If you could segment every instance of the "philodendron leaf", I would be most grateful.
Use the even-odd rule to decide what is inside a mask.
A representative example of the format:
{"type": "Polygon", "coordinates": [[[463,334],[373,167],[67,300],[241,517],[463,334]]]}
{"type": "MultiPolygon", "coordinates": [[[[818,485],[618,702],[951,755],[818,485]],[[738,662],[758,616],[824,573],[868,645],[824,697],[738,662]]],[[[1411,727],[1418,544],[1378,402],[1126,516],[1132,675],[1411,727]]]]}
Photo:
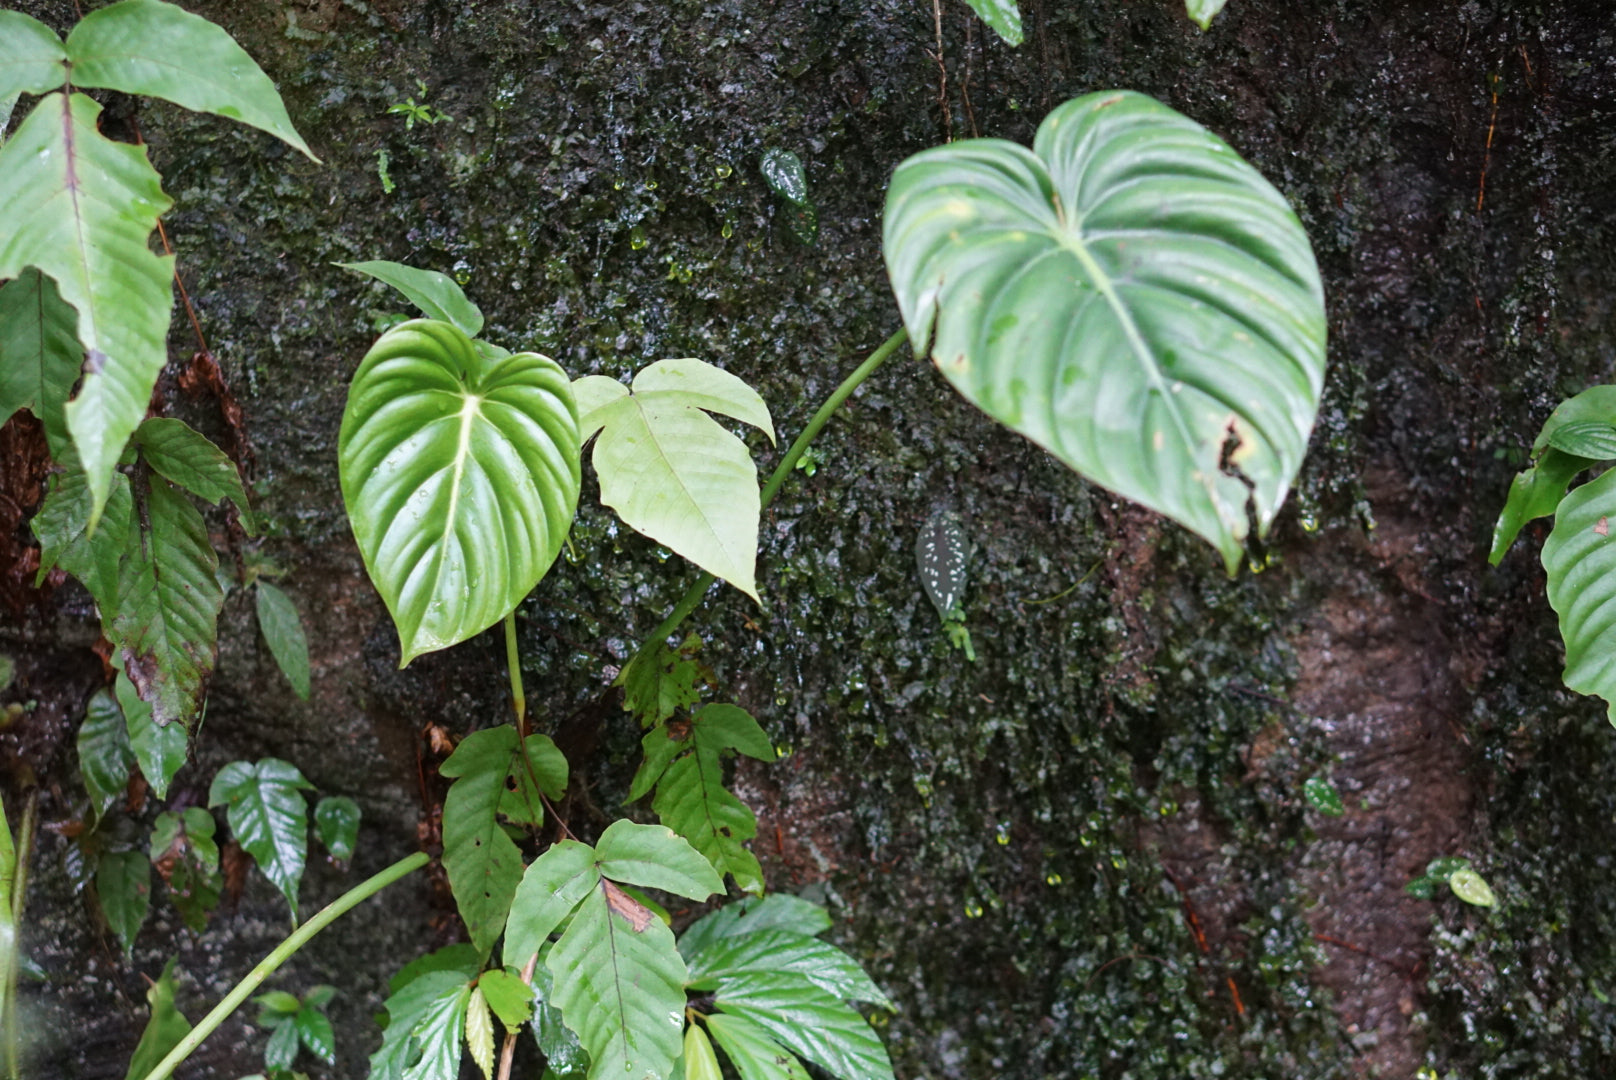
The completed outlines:
{"type": "Polygon", "coordinates": [[[142,1080],[190,1033],[192,1026],[174,1004],[176,985],[174,977],[175,959],[170,958],[158,980],[148,988],[146,995],[151,1009],[151,1014],[130,1062],[126,1080],[142,1080]]]}
{"type": "Polygon", "coordinates": [[[340,479],[349,517],[368,571],[399,628],[402,666],[423,652],[444,648],[486,629],[513,609],[543,576],[559,552],[575,511],[580,483],[580,439],[571,389],[561,368],[548,358],[529,352],[498,359],[482,356],[462,331],[446,322],[415,320],[390,329],[372,347],[352,380],[339,438],[340,479]]]}
{"type": "Polygon", "coordinates": [[[481,312],[465,295],[459,284],[452,278],[439,272],[419,269],[395,262],[376,260],[356,263],[340,263],[336,265],[370,276],[396,289],[420,309],[428,318],[453,324],[471,338],[475,338],[482,328],[484,319],[481,312]]]}
{"type": "Polygon", "coordinates": [[[143,774],[157,799],[165,799],[172,779],[186,761],[188,746],[188,734],[184,724],[176,723],[161,726],[153,719],[151,706],[142,700],[124,672],[120,670],[115,682],[114,691],[125,720],[130,746],[143,774]]]}
{"type": "Polygon", "coordinates": [[[12,227],[0,235],[0,279],[19,277],[29,265],[55,279],[62,298],[77,311],[77,335],[87,354],[83,387],[66,409],[66,421],[87,477],[92,499],[91,526],[98,520],[110,490],[113,472],[123,448],[145,414],[156,378],[167,359],[166,338],[172,304],[173,258],[154,255],[146,243],[160,216],[171,204],[147,158],[145,147],[113,142],[98,133],[101,106],[85,95],[52,93],[42,100],[0,149],[0,195],[12,227]]]}
{"type": "Polygon", "coordinates": [[[53,458],[59,461],[70,454],[70,435],[66,426],[65,407],[85,357],[76,336],[77,315],[61,298],[54,281],[31,267],[0,290],[0,425],[19,408],[27,408],[42,422],[53,458]]]}
{"type": "Polygon", "coordinates": [[[317,835],[333,860],[343,864],[351,859],[354,853],[361,816],[360,808],[353,799],[342,796],[324,797],[317,803],[314,814],[317,835]]]}
{"type": "Polygon", "coordinates": [[[20,12],[0,11],[0,99],[22,93],[42,95],[63,86],[66,79],[64,64],[67,54],[60,37],[42,22],[20,12]]]}
{"type": "Polygon", "coordinates": [[[279,759],[264,758],[255,765],[244,761],[229,763],[216,774],[209,791],[209,806],[225,805],[230,826],[235,838],[288,900],[295,922],[297,915],[297,889],[306,863],[307,845],[307,804],[302,791],[314,788],[293,765],[279,759]]]}
{"type": "Polygon", "coordinates": [[[1186,0],[1186,13],[1204,31],[1208,29],[1212,20],[1226,5],[1227,0],[1186,0]]]}
{"type": "Polygon", "coordinates": [[[762,398],[737,377],[696,359],[659,360],[637,373],[632,390],[604,376],[587,376],[574,383],[581,418],[579,431],[584,440],[600,432],[591,457],[600,480],[602,503],[614,509],[626,524],[757,599],[754,576],[760,498],[755,467],[744,444],[702,411],[716,412],[759,428],[774,441],[772,422],[762,398]]]}
{"type": "Polygon", "coordinates": [[[257,531],[238,468],[215,444],[180,420],[160,417],[144,420],[137,429],[134,437],[146,464],[163,477],[212,505],[218,505],[222,499],[229,499],[237,507],[243,527],[250,536],[257,531]]]}
{"type": "Polygon", "coordinates": [[[1557,613],[1566,656],[1563,678],[1566,687],[1584,694],[1596,694],[1608,701],[1610,719],[1616,725],[1616,545],[1611,536],[1611,526],[1616,517],[1616,470],[1611,470],[1573,491],[1559,503],[1553,529],[1542,548],[1542,564],[1546,572],[1548,600],[1557,613]]]}
{"type": "Polygon", "coordinates": [[[200,712],[215,659],[217,617],[223,603],[223,592],[216,576],[218,561],[202,517],[190,501],[163,479],[153,477],[145,496],[145,527],[130,527],[119,572],[118,611],[103,631],[118,649],[126,672],[160,725],[189,724],[200,712]]]}
{"type": "Polygon", "coordinates": [[[76,740],[81,776],[90,797],[91,809],[98,820],[126,790],[134,757],[129,741],[124,717],[111,690],[102,688],[90,700],[76,740]]]}
{"type": "Polygon", "coordinates": [[[454,779],[443,804],[443,862],[461,916],[478,951],[486,956],[501,933],[523,872],[521,851],[499,826],[496,816],[513,770],[522,768],[518,755],[518,733],[512,725],[504,725],[468,735],[439,769],[441,775],[454,779]]]}
{"type": "Polygon", "coordinates": [[[307,701],[310,691],[310,671],[307,638],[295,606],[282,590],[260,578],[254,584],[257,617],[260,629],[279,668],[291,684],[299,698],[307,701]]]}
{"type": "Polygon", "coordinates": [[[974,12],[1007,43],[1013,47],[1021,44],[1024,38],[1022,20],[1015,0],[965,0],[974,12]]]}
{"type": "Polygon", "coordinates": [[[123,0],[87,14],[69,34],[66,47],[75,86],[96,87],[161,98],[195,111],[212,113],[264,130],[318,162],[297,133],[272,82],[235,41],[219,26],[162,0],[123,0]]]}
{"type": "Polygon", "coordinates": [[[119,939],[126,957],[130,954],[136,937],[150,910],[150,864],[146,856],[139,852],[108,852],[100,857],[95,877],[96,893],[107,922],[119,939]]]}
{"type": "Polygon", "coordinates": [[[1241,561],[1250,504],[1260,533],[1270,527],[1305,452],[1323,385],[1326,328],[1321,285],[1307,236],[1284,198],[1217,136],[1153,99],[1126,91],[1081,96],[1051,112],[1039,128],[1033,151],[1002,140],[967,139],[916,154],[898,167],[888,192],[884,229],[885,258],[911,341],[970,402],[1050,451],[1085,477],[1185,524],[1218,547],[1231,574],[1241,561]]]}
{"type": "Polygon", "coordinates": [[[1526,522],[1536,518],[1553,514],[1572,479],[1600,459],[1567,452],[1556,445],[1559,433],[1566,428],[1576,429],[1586,424],[1610,424],[1616,421],[1616,385],[1600,385],[1588,389],[1562,402],[1548,417],[1534,442],[1532,450],[1533,466],[1517,474],[1511,485],[1506,503],[1495,526],[1489,560],[1494,566],[1500,562],[1526,522]]]}

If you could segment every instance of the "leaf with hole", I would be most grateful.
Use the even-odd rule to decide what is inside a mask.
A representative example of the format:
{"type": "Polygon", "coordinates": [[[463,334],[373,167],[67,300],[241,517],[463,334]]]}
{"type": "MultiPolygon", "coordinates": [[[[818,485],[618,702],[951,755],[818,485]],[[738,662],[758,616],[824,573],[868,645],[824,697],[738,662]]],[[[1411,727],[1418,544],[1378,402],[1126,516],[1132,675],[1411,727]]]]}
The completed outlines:
{"type": "Polygon", "coordinates": [[[343,796],[329,796],[320,799],[315,808],[314,817],[317,836],[334,861],[345,864],[352,858],[356,845],[361,815],[360,807],[353,799],[343,796]]]}
{"type": "Polygon", "coordinates": [[[124,716],[111,690],[103,688],[91,697],[77,735],[76,744],[82,778],[89,796],[92,813],[99,820],[125,792],[135,758],[129,742],[124,716]]]}
{"type": "Polygon", "coordinates": [[[973,11],[1011,47],[1020,45],[1025,37],[1020,13],[1015,0],[965,0],[973,11]]]}
{"type": "Polygon", "coordinates": [[[43,424],[53,459],[60,461],[70,453],[70,438],[64,410],[85,358],[76,336],[77,314],[61,297],[55,282],[31,267],[0,289],[0,425],[19,409],[28,408],[43,424]]]}
{"type": "Polygon", "coordinates": [[[1323,385],[1326,328],[1321,285],[1308,237],[1283,197],[1229,146],[1195,122],[1140,93],[1108,92],[1083,96],[1055,109],[1041,124],[1032,150],[999,139],[962,140],[912,156],[897,168],[887,195],[883,251],[911,341],[968,400],[1098,484],[1169,516],[1215,544],[1232,574],[1241,560],[1251,506],[1260,534],[1270,527],[1304,455],[1323,385]]]}
{"type": "Polygon", "coordinates": [[[601,502],[615,510],[626,524],[757,599],[754,576],[760,501],[755,467],[745,445],[706,414],[713,411],[759,428],[773,441],[774,431],[768,410],[760,396],[737,377],[696,359],[659,360],[638,372],[631,389],[605,376],[587,376],[574,383],[580,411],[580,434],[585,441],[599,431],[591,459],[600,480],[601,502]]]}
{"type": "Polygon", "coordinates": [[[483,326],[483,314],[466,296],[460,286],[453,278],[435,271],[418,269],[394,262],[375,260],[363,262],[335,264],[341,267],[367,275],[390,286],[401,293],[430,319],[447,322],[457,327],[469,338],[475,338],[483,326]]]}
{"type": "Polygon", "coordinates": [[[644,726],[651,726],[669,718],[678,710],[695,704],[700,698],[700,687],[713,685],[712,673],[693,656],[702,644],[700,638],[692,632],[675,651],[662,643],[636,653],[622,669],[614,683],[624,688],[624,709],[636,716],[644,726]]]}
{"type": "Polygon", "coordinates": [[[571,389],[559,365],[532,352],[495,359],[482,356],[465,333],[448,323],[417,319],[389,330],[373,345],[351,382],[339,438],[339,462],[344,502],[368,572],[399,628],[402,667],[415,656],[463,641],[500,620],[531,591],[558,555],[575,511],[580,483],[580,439],[571,389]]]}
{"type": "Polygon", "coordinates": [[[1541,558],[1547,577],[1548,600],[1557,614],[1565,649],[1564,685],[1580,693],[1597,695],[1607,700],[1611,721],[1616,724],[1616,545],[1611,536],[1611,522],[1616,519],[1616,470],[1611,470],[1568,494],[1556,509],[1554,526],[1543,547],[1541,558]]]}
{"type": "Polygon", "coordinates": [[[230,763],[216,773],[209,792],[209,806],[226,805],[229,824],[236,839],[287,899],[295,922],[298,910],[297,893],[307,856],[307,803],[302,791],[314,788],[293,765],[279,759],[265,758],[254,764],[243,761],[230,763]]]}

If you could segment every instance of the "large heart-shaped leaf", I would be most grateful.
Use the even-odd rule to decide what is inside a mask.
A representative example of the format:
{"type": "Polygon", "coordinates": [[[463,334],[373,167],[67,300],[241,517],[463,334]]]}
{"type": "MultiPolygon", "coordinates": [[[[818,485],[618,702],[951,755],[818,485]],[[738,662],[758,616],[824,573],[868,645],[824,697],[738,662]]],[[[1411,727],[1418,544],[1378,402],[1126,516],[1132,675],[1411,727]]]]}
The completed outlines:
{"type": "Polygon", "coordinates": [[[1544,543],[1541,559],[1547,575],[1548,600],[1557,613],[1566,653],[1564,683],[1570,689],[1587,694],[1596,694],[1609,701],[1611,722],[1616,725],[1616,539],[1611,536],[1611,525],[1616,519],[1616,468],[1571,492],[1559,503],[1552,532],[1544,543]]]}
{"type": "Polygon", "coordinates": [[[591,458],[600,479],[602,503],[614,509],[626,524],[757,599],[754,574],[760,504],[755,467],[745,446],[702,410],[717,412],[762,429],[773,442],[774,433],[768,409],[758,394],[736,377],[697,359],[657,360],[635,375],[632,390],[604,376],[587,376],[576,381],[583,439],[600,432],[591,458]]]}
{"type": "Polygon", "coordinates": [[[444,648],[486,629],[514,608],[542,577],[559,552],[576,508],[581,472],[577,416],[568,379],[551,359],[528,352],[496,359],[480,354],[467,335],[449,323],[418,319],[390,329],[372,347],[352,380],[339,438],[341,485],[350,520],[368,571],[399,628],[402,666],[423,652],[444,648]]]}
{"type": "Polygon", "coordinates": [[[45,96],[0,150],[0,201],[12,226],[0,234],[0,279],[18,277],[30,265],[55,279],[62,298],[77,311],[77,334],[86,351],[84,383],[77,397],[66,407],[66,420],[87,476],[92,498],[92,525],[98,520],[111,486],[111,475],[126,442],[144,417],[155,380],[166,361],[166,335],[170,318],[172,257],[158,257],[147,244],[158,218],[171,204],[147,158],[145,147],[113,142],[97,131],[101,106],[83,94],[45,96]]]}
{"type": "Polygon", "coordinates": [[[967,399],[1097,483],[1172,517],[1217,545],[1232,573],[1242,556],[1249,499],[1261,532],[1272,522],[1305,452],[1323,384],[1326,328],[1320,281],[1306,234],[1282,196],[1224,142],[1184,116],[1141,94],[1107,91],[1059,106],[1040,126],[1033,151],[1002,140],[963,140],[917,154],[898,167],[889,190],[884,227],[885,257],[911,340],[967,399]]]}

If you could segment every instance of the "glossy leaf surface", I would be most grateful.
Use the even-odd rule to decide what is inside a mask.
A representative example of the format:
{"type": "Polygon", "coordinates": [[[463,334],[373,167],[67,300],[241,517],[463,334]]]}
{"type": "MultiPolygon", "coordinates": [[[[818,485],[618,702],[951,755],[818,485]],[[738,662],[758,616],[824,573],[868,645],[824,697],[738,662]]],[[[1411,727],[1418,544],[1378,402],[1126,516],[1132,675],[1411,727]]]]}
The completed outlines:
{"type": "Polygon", "coordinates": [[[214,506],[227,498],[237,506],[243,526],[250,536],[257,531],[238,468],[215,444],[180,420],[157,417],[144,420],[136,430],[135,441],[141,450],[142,460],[156,472],[181,488],[214,506]]]}
{"type": "Polygon", "coordinates": [[[61,297],[77,311],[77,335],[86,352],[84,384],[66,410],[66,420],[92,493],[92,522],[97,519],[110,491],[112,472],[127,441],[145,415],[156,377],[166,362],[173,258],[154,255],[147,243],[159,217],[171,204],[142,147],[110,141],[97,130],[101,106],[83,94],[45,96],[0,149],[0,189],[12,227],[0,236],[0,278],[14,278],[33,265],[56,281],[61,297]]]}
{"type": "Polygon", "coordinates": [[[1302,460],[1322,389],[1326,330],[1320,281],[1307,236],[1282,196],[1220,139],[1189,119],[1141,94],[1110,92],[1086,95],[1057,108],[1041,124],[1032,150],[1002,140],[963,140],[917,154],[899,166],[889,187],[884,227],[885,258],[911,341],[968,400],[1095,482],[1177,520],[1216,545],[1232,573],[1242,558],[1249,495],[1260,532],[1269,527],[1302,460]]]}
{"type": "Polygon", "coordinates": [[[297,893],[307,856],[307,803],[302,792],[313,788],[293,765],[279,759],[267,758],[253,764],[241,760],[224,766],[215,777],[209,791],[209,806],[226,805],[229,824],[236,839],[288,901],[295,921],[298,912],[297,893]]]}
{"type": "Polygon", "coordinates": [[[216,824],[211,813],[199,807],[189,807],[182,811],[164,811],[154,822],[149,849],[151,862],[165,882],[171,902],[193,932],[201,932],[210,914],[218,905],[223,886],[220,870],[220,852],[215,838],[216,824]]]}
{"type": "Polygon", "coordinates": [[[688,927],[680,940],[680,951],[689,961],[701,950],[712,947],[713,943],[727,937],[773,929],[784,929],[800,935],[812,937],[831,928],[831,920],[825,909],[804,899],[782,893],[772,893],[762,898],[746,898],[719,908],[688,927]]]}
{"type": "Polygon", "coordinates": [[[965,0],[973,11],[1009,45],[1016,46],[1022,43],[1024,35],[1023,26],[1019,10],[1015,0],[965,0]]]}
{"type": "Polygon", "coordinates": [[[571,388],[555,362],[530,352],[493,360],[480,354],[463,332],[448,323],[417,319],[388,330],[368,353],[351,383],[339,440],[341,483],[349,517],[368,571],[400,630],[401,666],[420,653],[444,648],[486,629],[514,608],[542,577],[559,552],[575,511],[580,483],[580,444],[571,388]]]}
{"type": "Polygon", "coordinates": [[[796,1057],[772,1039],[764,1029],[746,1019],[718,1012],[708,1016],[707,1023],[713,1038],[723,1050],[743,1080],[808,1080],[807,1070],[796,1057]]]}
{"type": "Polygon", "coordinates": [[[1616,519],[1616,470],[1611,470],[1567,495],[1556,510],[1554,527],[1543,547],[1542,564],[1547,574],[1548,600],[1558,615],[1566,655],[1564,685],[1580,693],[1598,695],[1610,703],[1609,715],[1616,724],[1616,542],[1611,535],[1611,525],[1616,519]]]}
{"type": "Polygon", "coordinates": [[[681,1063],[685,1080],[724,1080],[712,1044],[699,1024],[690,1023],[685,1030],[681,1063]]]}
{"type": "Polygon", "coordinates": [[[93,814],[98,820],[125,793],[134,759],[123,714],[111,689],[101,689],[91,697],[76,739],[80,775],[89,795],[93,814]]]}
{"type": "Polygon", "coordinates": [[[548,735],[532,734],[525,741],[525,762],[513,752],[511,767],[497,811],[511,822],[536,825],[542,824],[545,811],[542,795],[557,801],[565,795],[568,779],[568,766],[565,758],[548,735]]]}
{"type": "Polygon", "coordinates": [[[1497,566],[1527,521],[1554,513],[1572,479],[1597,461],[1597,457],[1583,457],[1555,447],[1557,435],[1563,429],[1616,423],[1616,385],[1598,385],[1590,388],[1562,402],[1545,421],[1532,447],[1533,466],[1517,474],[1512,482],[1506,503],[1495,526],[1489,561],[1497,566]]]}
{"type": "Polygon", "coordinates": [[[1550,446],[1567,454],[1592,460],[1608,460],[1616,458],[1616,426],[1609,421],[1591,420],[1580,420],[1560,425],[1554,430],[1549,439],[1550,446]]]}
{"type": "Polygon", "coordinates": [[[141,852],[109,852],[101,855],[95,875],[96,893],[108,924],[118,939],[126,957],[130,954],[136,937],[150,910],[150,862],[141,852]]]}
{"type": "Polygon", "coordinates": [[[88,529],[93,506],[87,478],[83,471],[70,466],[67,471],[51,476],[49,495],[29,525],[41,546],[40,570],[35,583],[40,584],[51,569],[58,565],[83,583],[95,601],[104,624],[116,616],[119,587],[119,568],[125,553],[134,514],[132,495],[127,476],[115,472],[99,526],[92,534],[88,529]]]}
{"type": "Polygon", "coordinates": [[[591,458],[600,480],[602,503],[614,509],[626,524],[757,599],[754,576],[760,500],[755,467],[745,445],[703,411],[717,412],[761,429],[773,440],[773,424],[763,400],[739,378],[696,359],[655,361],[635,375],[632,390],[605,376],[587,376],[574,383],[579,402],[581,436],[586,440],[599,431],[591,458]]]}
{"type": "Polygon", "coordinates": [[[467,337],[475,338],[483,326],[483,314],[466,296],[460,286],[453,278],[435,271],[419,269],[395,262],[375,260],[355,263],[338,263],[341,267],[367,275],[392,287],[401,293],[430,319],[447,322],[459,328],[467,337]]]}
{"type": "Polygon", "coordinates": [[[946,620],[963,597],[966,582],[969,550],[965,532],[956,515],[944,512],[933,515],[923,526],[917,537],[915,548],[916,563],[924,589],[941,617],[946,620]]]}
{"type": "Polygon", "coordinates": [[[185,763],[188,750],[188,735],[185,725],[178,723],[159,725],[153,718],[151,706],[140,698],[134,686],[121,670],[115,681],[115,693],[124,716],[131,749],[154,795],[159,799],[164,799],[174,776],[185,763]]]}
{"type": "Polygon", "coordinates": [[[1449,876],[1448,882],[1451,889],[1458,898],[1474,906],[1493,907],[1497,904],[1496,896],[1490,886],[1474,869],[1467,867],[1458,870],[1449,876]]]}
{"type": "MultiPolygon", "coordinates": [[[[470,981],[476,977],[480,964],[476,950],[459,944],[416,959],[389,982],[390,995],[385,1002],[387,1018],[381,1047],[371,1055],[369,1077],[373,1080],[401,1080],[406,1069],[422,1058],[422,1044],[417,1034],[437,1004],[467,992],[470,981]]],[[[444,1080],[455,1080],[459,1060],[457,1052],[444,1080]]]]}
{"type": "Polygon", "coordinates": [[[77,315],[61,298],[54,281],[31,268],[0,289],[0,425],[20,408],[27,408],[42,422],[53,457],[60,461],[70,453],[70,435],[66,426],[65,407],[85,357],[76,337],[77,315]]]}
{"type": "Polygon", "coordinates": [[[170,959],[157,981],[147,989],[146,994],[151,1013],[129,1065],[125,1080],[143,1080],[190,1031],[192,1026],[175,1005],[174,959],[170,959]]]}
{"type": "Polygon", "coordinates": [[[773,1040],[845,1080],[890,1079],[893,1075],[886,1050],[862,1015],[820,987],[793,973],[757,973],[726,981],[715,996],[720,1008],[764,1028],[773,1040]]]}
{"type": "Polygon", "coordinates": [[[264,130],[317,161],[293,126],[274,85],[250,57],[221,27],[162,0],[122,0],[85,16],[70,32],[65,46],[72,61],[72,80],[76,86],[104,88],[165,99],[195,111],[212,113],[264,130]]]}
{"type": "Polygon", "coordinates": [[[357,840],[361,814],[359,806],[353,799],[343,796],[324,797],[317,803],[314,814],[316,832],[323,846],[335,861],[345,863],[352,858],[357,840]]]}
{"type": "Polygon", "coordinates": [[[310,693],[310,671],[307,638],[299,615],[291,600],[282,590],[260,578],[254,585],[256,614],[260,630],[278,666],[300,699],[307,700],[310,693]]]}
{"type": "Polygon", "coordinates": [[[794,973],[840,999],[867,1002],[891,1009],[896,1008],[852,957],[830,943],[784,929],[770,928],[720,939],[689,958],[690,981],[694,987],[712,989],[725,982],[761,973],[794,973]]]}

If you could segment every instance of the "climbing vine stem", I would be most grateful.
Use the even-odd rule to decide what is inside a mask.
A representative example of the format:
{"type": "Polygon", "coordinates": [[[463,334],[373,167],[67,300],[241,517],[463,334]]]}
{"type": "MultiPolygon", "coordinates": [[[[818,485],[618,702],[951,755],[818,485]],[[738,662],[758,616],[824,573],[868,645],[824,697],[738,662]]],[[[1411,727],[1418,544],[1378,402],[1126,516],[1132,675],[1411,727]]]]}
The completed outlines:
{"type": "Polygon", "coordinates": [[[272,974],[305,944],[328,925],[362,901],[427,863],[429,857],[423,853],[415,853],[397,862],[353,888],[326,907],[288,937],[245,976],[215,1008],[173,1048],[167,1056],[146,1076],[144,1080],[166,1080],[177,1066],[182,1062],[272,974]]]}
{"type": "Polygon", "coordinates": [[[506,652],[515,722],[520,738],[525,739],[527,733],[524,689],[522,679],[515,621],[515,608],[504,617],[506,652]]]}

